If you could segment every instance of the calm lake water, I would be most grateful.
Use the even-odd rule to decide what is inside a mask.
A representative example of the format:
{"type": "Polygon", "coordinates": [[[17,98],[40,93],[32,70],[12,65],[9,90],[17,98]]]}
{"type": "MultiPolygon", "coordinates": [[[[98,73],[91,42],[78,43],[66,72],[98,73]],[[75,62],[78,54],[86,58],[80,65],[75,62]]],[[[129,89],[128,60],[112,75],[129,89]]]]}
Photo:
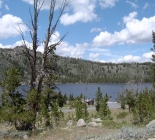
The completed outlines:
{"type": "MultiPolygon", "coordinates": [[[[111,95],[111,98],[109,99],[111,102],[115,102],[119,91],[122,86],[124,90],[125,89],[130,88],[130,86],[125,84],[88,84],[87,87],[87,93],[86,90],[86,85],[84,84],[57,84],[57,86],[61,91],[62,95],[63,94],[67,93],[65,94],[69,95],[73,93],[74,97],[76,97],[80,95],[82,93],[84,95],[88,94],[87,95],[87,98],[91,98],[91,99],[95,98],[96,90],[97,92],[98,87],[100,87],[102,93],[104,96],[107,92],[110,97],[111,95]]],[[[29,90],[29,86],[23,85],[19,87],[19,91],[25,95],[28,90],[29,90]]],[[[141,84],[143,85],[138,87],[142,90],[146,88],[145,87],[146,87],[151,90],[152,84],[141,84]]],[[[1,87],[0,89],[0,94],[1,92],[1,87]]],[[[57,89],[56,91],[58,91],[57,89]]]]}

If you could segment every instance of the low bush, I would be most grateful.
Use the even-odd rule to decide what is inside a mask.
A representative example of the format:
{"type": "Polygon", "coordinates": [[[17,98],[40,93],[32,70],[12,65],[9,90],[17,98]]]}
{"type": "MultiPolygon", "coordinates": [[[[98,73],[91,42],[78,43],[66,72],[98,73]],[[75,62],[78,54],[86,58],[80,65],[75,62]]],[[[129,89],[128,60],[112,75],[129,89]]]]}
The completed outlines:
{"type": "Polygon", "coordinates": [[[111,129],[118,129],[122,128],[122,126],[126,125],[126,122],[119,123],[115,122],[112,120],[103,120],[102,122],[103,126],[108,128],[111,129]]]}
{"type": "Polygon", "coordinates": [[[119,112],[116,117],[118,118],[116,119],[123,119],[129,114],[126,112],[119,112]]]}

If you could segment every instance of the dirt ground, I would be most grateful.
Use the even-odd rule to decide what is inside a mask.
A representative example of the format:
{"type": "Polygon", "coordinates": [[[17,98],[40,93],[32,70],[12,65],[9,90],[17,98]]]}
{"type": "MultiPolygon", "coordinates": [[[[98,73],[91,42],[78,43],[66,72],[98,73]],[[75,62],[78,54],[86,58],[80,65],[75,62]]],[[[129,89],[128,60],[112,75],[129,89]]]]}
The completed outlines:
{"type": "MultiPolygon", "coordinates": [[[[57,127],[54,127],[54,129],[43,131],[44,132],[37,134],[39,135],[33,135],[27,139],[30,140],[78,140],[76,139],[89,136],[100,135],[104,135],[117,132],[120,132],[120,129],[110,129],[106,127],[102,126],[103,127],[81,127],[71,126],[67,126],[65,122],[62,122],[64,123],[57,127]]],[[[123,119],[118,120],[116,117],[116,115],[120,112],[122,112],[122,109],[112,108],[111,110],[110,108],[113,118],[113,120],[117,122],[121,122],[123,121],[130,122],[130,118],[131,116],[129,115],[123,119]]],[[[95,113],[95,111],[93,110],[91,111],[88,112],[90,113],[95,113]]],[[[12,140],[10,139],[9,139],[7,140],[12,140]]],[[[125,111],[127,111],[126,109],[125,111]]],[[[73,111],[72,113],[74,113],[73,111]]]]}
{"type": "Polygon", "coordinates": [[[119,132],[119,130],[107,129],[108,128],[92,127],[84,127],[80,128],[74,127],[65,127],[63,128],[57,128],[54,130],[50,131],[46,131],[34,137],[32,135],[32,137],[28,139],[31,140],[77,140],[79,138],[85,137],[87,136],[102,135],[110,133],[119,132]]]}

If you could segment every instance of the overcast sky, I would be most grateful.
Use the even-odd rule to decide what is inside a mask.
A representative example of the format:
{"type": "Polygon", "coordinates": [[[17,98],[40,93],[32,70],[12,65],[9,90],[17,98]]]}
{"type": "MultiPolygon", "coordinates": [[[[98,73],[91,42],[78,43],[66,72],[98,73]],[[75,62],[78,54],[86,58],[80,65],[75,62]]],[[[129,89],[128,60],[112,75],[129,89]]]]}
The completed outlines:
{"type": "MultiPolygon", "coordinates": [[[[123,62],[133,62],[131,61],[142,62],[151,61],[152,51],[151,53],[150,49],[153,45],[152,40],[152,30],[155,30],[155,0],[72,0],[72,1],[65,10],[61,18],[56,30],[55,34],[52,38],[52,42],[56,41],[66,33],[68,32],[68,34],[61,44],[61,45],[57,47],[56,53],[59,55],[79,58],[96,61],[105,62],[112,62],[116,63],[123,62]]],[[[21,37],[17,29],[20,27],[24,34],[27,42],[29,45],[31,43],[31,39],[29,35],[29,31],[26,24],[30,24],[30,20],[29,7],[33,11],[33,0],[0,0],[0,48],[12,48],[18,45],[21,45],[21,37]]],[[[39,32],[40,46],[37,50],[42,51],[41,43],[44,37],[48,22],[48,14],[49,10],[50,0],[45,0],[44,4],[40,13],[38,26],[39,32]]],[[[58,15],[61,4],[63,0],[57,0],[55,11],[55,20],[58,15]]]]}

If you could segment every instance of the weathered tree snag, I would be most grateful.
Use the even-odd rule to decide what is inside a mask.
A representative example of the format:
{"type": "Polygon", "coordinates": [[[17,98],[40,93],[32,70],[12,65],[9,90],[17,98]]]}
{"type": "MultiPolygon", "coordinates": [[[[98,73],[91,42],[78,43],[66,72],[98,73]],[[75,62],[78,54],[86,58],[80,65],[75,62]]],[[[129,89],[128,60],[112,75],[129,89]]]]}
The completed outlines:
{"type": "MultiPolygon", "coordinates": [[[[68,0],[64,0],[61,6],[59,15],[57,18],[57,19],[53,26],[52,24],[54,16],[54,11],[56,3],[56,0],[51,0],[50,4],[48,26],[46,31],[46,35],[44,39],[42,44],[44,48],[42,55],[41,69],[39,71],[37,68],[37,49],[39,45],[38,32],[38,17],[41,9],[43,5],[44,1],[38,0],[34,0],[33,12],[34,12],[32,17],[32,14],[30,10],[31,26],[29,26],[30,30],[30,35],[32,40],[32,44],[31,49],[27,45],[24,36],[23,32],[20,29],[20,33],[23,41],[23,44],[25,48],[23,51],[24,55],[27,57],[30,67],[30,71],[31,77],[29,85],[30,85],[30,90],[35,89],[37,89],[37,102],[32,103],[30,104],[30,108],[33,112],[36,119],[36,116],[38,108],[38,104],[40,101],[40,95],[43,88],[43,84],[44,80],[51,70],[48,69],[52,67],[48,67],[47,65],[47,61],[50,59],[51,63],[54,58],[53,53],[54,55],[54,50],[56,49],[57,45],[59,45],[65,37],[67,35],[62,36],[58,42],[54,43],[51,45],[49,45],[51,37],[54,33],[56,29],[58,23],[64,11],[64,10],[69,3],[69,1],[68,0]],[[47,57],[50,56],[52,57],[47,57]]],[[[35,124],[34,122],[33,126],[34,128],[34,124],[35,124]]]]}

